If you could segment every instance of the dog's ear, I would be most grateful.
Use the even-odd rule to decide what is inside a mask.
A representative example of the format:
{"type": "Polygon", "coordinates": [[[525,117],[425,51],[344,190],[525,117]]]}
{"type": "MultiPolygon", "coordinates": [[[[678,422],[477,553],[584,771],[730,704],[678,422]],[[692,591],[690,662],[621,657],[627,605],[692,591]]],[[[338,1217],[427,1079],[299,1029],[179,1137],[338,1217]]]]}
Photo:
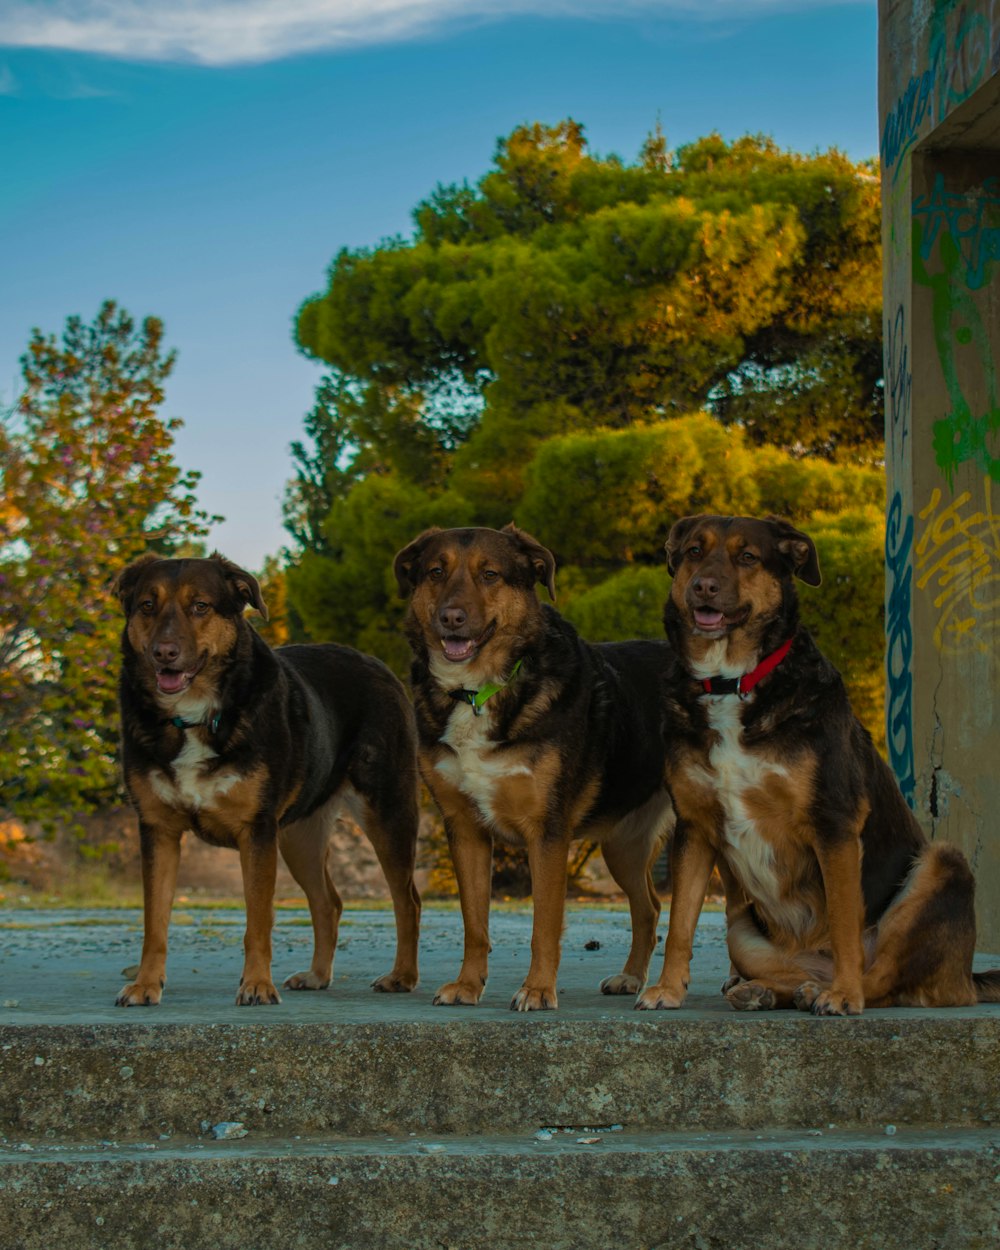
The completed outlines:
{"type": "Polygon", "coordinates": [[[679,518],[672,527],[665,544],[668,571],[673,577],[682,557],[688,537],[704,517],[700,514],[679,518]]]}
{"type": "Polygon", "coordinates": [[[221,563],[223,574],[241,599],[259,612],[266,622],[270,617],[264,601],[258,581],[255,577],[215,551],[210,558],[221,563]]]}
{"type": "Polygon", "coordinates": [[[409,544],[398,552],[394,559],[393,569],[397,582],[400,596],[405,599],[416,584],[416,567],[425,547],[431,538],[443,531],[439,527],[431,527],[420,534],[409,544]]]}
{"type": "Polygon", "coordinates": [[[813,586],[819,586],[822,580],[820,571],[817,551],[812,539],[781,518],[769,517],[768,520],[775,532],[776,548],[788,563],[793,574],[807,584],[813,586]]]}
{"type": "Polygon", "coordinates": [[[143,571],[147,566],[160,558],[156,554],[147,552],[118,573],[110,585],[110,592],[118,598],[126,617],[131,614],[134,591],[143,571]]]}
{"type": "Polygon", "coordinates": [[[556,564],[554,555],[539,542],[526,532],[517,528],[512,521],[500,531],[512,539],[531,562],[535,572],[536,580],[545,586],[552,601],[556,600],[555,581],[556,564]]]}

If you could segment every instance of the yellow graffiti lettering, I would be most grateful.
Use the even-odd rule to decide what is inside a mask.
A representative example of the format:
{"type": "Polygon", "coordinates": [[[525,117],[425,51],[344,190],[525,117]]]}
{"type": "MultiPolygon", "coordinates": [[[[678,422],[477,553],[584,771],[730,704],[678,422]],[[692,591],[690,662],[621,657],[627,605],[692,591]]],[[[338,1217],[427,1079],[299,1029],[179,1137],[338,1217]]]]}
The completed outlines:
{"type": "Polygon", "coordinates": [[[934,488],[927,504],[917,515],[925,524],[914,550],[917,588],[929,594],[935,611],[940,613],[933,635],[935,645],[943,654],[974,650],[989,654],[993,648],[992,632],[1000,625],[1000,516],[992,510],[992,480],[984,478],[984,508],[969,507],[973,496],[966,491],[942,508],[942,490],[934,488]]]}

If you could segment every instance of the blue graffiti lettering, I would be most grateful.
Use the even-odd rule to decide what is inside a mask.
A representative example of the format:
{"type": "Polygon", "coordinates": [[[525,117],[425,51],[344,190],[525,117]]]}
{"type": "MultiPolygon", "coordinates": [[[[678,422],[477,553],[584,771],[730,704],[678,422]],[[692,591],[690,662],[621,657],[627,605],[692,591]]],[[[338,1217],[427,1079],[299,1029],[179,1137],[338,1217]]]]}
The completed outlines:
{"type": "Polygon", "coordinates": [[[897,489],[890,506],[887,518],[885,557],[888,584],[886,629],[887,635],[886,666],[888,691],[886,714],[887,742],[889,758],[904,797],[910,807],[914,807],[915,779],[913,739],[911,662],[913,649],[911,611],[913,515],[907,515],[903,523],[903,504],[901,494],[897,489]]]}
{"type": "Polygon", "coordinates": [[[880,145],[880,154],[884,170],[888,173],[914,144],[933,101],[934,88],[940,54],[922,74],[912,76],[907,86],[886,118],[880,145]]]}
{"type": "Polygon", "coordinates": [[[913,216],[923,221],[920,248],[921,257],[927,262],[942,229],[950,235],[961,255],[965,270],[964,281],[971,290],[981,289],[990,279],[990,262],[1000,259],[1000,227],[996,224],[1000,218],[1000,179],[993,177],[985,179],[981,191],[963,193],[946,191],[943,173],[937,173],[931,195],[916,197],[912,207],[913,216]]]}

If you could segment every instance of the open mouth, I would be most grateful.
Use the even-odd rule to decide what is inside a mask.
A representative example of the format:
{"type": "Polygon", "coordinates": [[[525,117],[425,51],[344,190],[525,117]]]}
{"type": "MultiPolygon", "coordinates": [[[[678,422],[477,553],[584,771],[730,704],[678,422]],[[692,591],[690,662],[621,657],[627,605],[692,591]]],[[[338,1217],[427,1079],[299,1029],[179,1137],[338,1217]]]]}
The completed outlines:
{"type": "Polygon", "coordinates": [[[439,639],[446,659],[454,663],[465,662],[473,658],[493,635],[496,629],[496,621],[494,620],[478,638],[465,638],[453,635],[439,639]]]}
{"type": "Polygon", "coordinates": [[[205,661],[203,658],[192,670],[183,670],[169,667],[157,668],[155,672],[158,691],[170,695],[177,695],[187,690],[204,665],[205,661]]]}
{"type": "Polygon", "coordinates": [[[694,607],[693,612],[693,618],[696,632],[714,636],[721,636],[745,623],[751,610],[746,608],[732,615],[727,615],[718,609],[705,607],[694,607]]]}

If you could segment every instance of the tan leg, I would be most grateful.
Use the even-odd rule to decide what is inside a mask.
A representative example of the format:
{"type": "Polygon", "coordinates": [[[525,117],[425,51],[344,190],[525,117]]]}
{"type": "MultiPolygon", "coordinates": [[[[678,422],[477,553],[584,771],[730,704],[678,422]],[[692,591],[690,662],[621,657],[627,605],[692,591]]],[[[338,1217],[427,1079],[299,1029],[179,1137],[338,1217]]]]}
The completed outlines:
{"type": "Polygon", "coordinates": [[[644,991],[635,1003],[636,1009],[647,1010],[681,1007],[688,988],[694,934],[717,853],[706,829],[698,830],[689,825],[678,827],[671,853],[672,895],[663,968],[658,982],[644,991]]]}
{"type": "Polygon", "coordinates": [[[599,987],[604,994],[638,994],[645,984],[650,960],[656,943],[656,931],[661,905],[653,884],[651,863],[660,845],[658,838],[652,847],[635,841],[621,842],[612,837],[602,844],[602,852],[609,872],[627,896],[630,909],[632,934],[630,951],[621,973],[605,978],[599,987]]]}
{"type": "Polygon", "coordinates": [[[561,941],[565,908],[569,846],[569,839],[547,839],[543,837],[534,839],[528,843],[528,858],[532,884],[533,916],[530,965],[526,979],[511,1001],[511,1009],[519,1011],[552,1010],[558,1007],[557,975],[561,954],[561,941]]]}
{"type": "Polygon", "coordinates": [[[144,901],[144,936],[140,965],[134,981],[123,986],[116,999],[116,1006],[158,1005],[161,999],[166,977],[166,961],[169,923],[177,876],[183,825],[151,827],[140,821],[141,865],[144,901]]]}
{"type": "Polygon", "coordinates": [[[236,1002],[237,1006],[278,1004],[281,1000],[271,978],[272,934],[274,915],[274,895],[277,865],[277,828],[264,835],[254,836],[249,830],[238,840],[246,906],[245,956],[244,967],[236,1002]]]}
{"type": "Polygon", "coordinates": [[[833,982],[827,989],[812,983],[800,986],[796,996],[796,1005],[819,1015],[857,1015],[863,1012],[865,1002],[862,981],[864,966],[863,932],[864,928],[864,906],[861,883],[861,838],[855,834],[832,846],[819,845],[816,849],[823,880],[833,965],[833,982]]]}
{"type": "Polygon", "coordinates": [[[292,990],[322,990],[330,984],[342,909],[342,902],[328,868],[329,842],[336,811],[329,804],[307,818],[279,830],[279,847],[281,854],[293,877],[306,895],[313,927],[314,947],[309,970],[294,973],[285,979],[283,986],[292,990]]]}
{"type": "Polygon", "coordinates": [[[437,1005],[475,1005],[479,1000],[487,981],[490,946],[488,929],[492,878],[492,838],[475,818],[468,804],[458,792],[439,784],[434,787],[434,794],[443,812],[458,889],[464,927],[464,951],[462,965],[457,979],[439,987],[432,1001],[437,1005]]]}

